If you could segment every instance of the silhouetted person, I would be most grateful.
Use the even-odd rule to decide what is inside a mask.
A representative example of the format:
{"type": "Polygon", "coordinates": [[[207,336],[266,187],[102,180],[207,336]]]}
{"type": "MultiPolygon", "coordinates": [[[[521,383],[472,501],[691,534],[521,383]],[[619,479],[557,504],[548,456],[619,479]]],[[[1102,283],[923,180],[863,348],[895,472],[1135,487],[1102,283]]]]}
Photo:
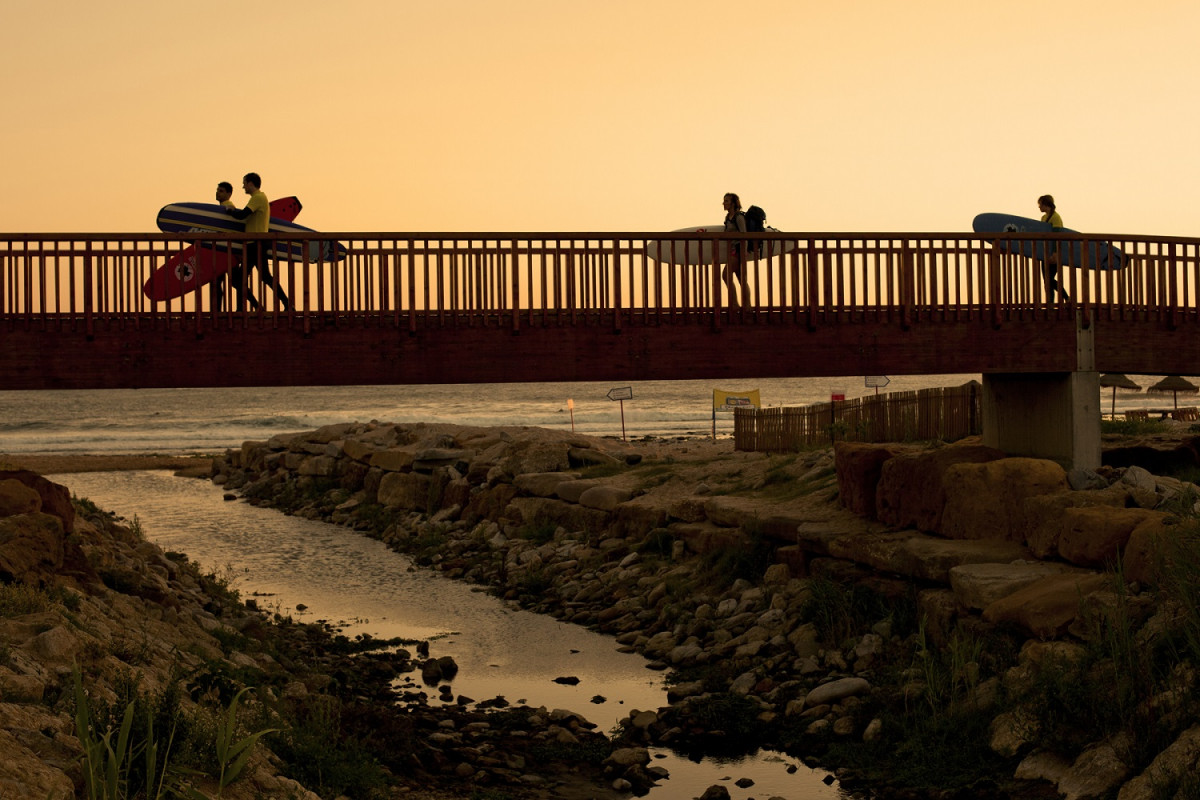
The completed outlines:
{"type": "MultiPolygon", "coordinates": [[[[233,276],[238,295],[238,311],[244,310],[244,301],[243,294],[246,290],[245,284],[250,278],[253,268],[258,268],[263,284],[273,288],[282,308],[287,309],[290,305],[288,298],[279,286],[266,263],[267,254],[270,248],[270,242],[263,240],[246,243],[243,256],[244,275],[240,269],[233,276]]],[[[245,221],[245,233],[269,233],[270,210],[268,198],[261,190],[261,177],[253,172],[245,175],[243,179],[243,189],[249,197],[246,207],[242,209],[230,208],[226,211],[236,218],[245,221]]],[[[251,295],[250,300],[254,307],[259,306],[251,295]]]]}

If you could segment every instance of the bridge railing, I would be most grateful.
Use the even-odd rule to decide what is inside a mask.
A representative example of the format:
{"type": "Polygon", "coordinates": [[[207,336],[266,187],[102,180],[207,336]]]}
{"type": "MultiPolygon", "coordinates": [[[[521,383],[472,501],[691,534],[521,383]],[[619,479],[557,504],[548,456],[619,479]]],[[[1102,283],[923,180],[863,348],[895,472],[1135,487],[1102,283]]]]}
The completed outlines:
{"type": "Polygon", "coordinates": [[[449,326],[720,325],[773,322],[809,325],[887,321],[907,325],[942,319],[1034,319],[1071,314],[1162,319],[1174,323],[1196,319],[1200,264],[1200,239],[1071,234],[849,233],[695,234],[681,233],[331,233],[289,237],[144,234],[0,234],[0,327],[46,327],[93,332],[133,325],[266,328],[295,327],[311,330],[348,325],[402,326],[414,330],[449,326]],[[274,255],[268,265],[290,303],[264,284],[262,271],[230,272],[219,291],[190,279],[182,296],[153,301],[142,288],[169,262],[187,276],[189,254],[204,253],[221,265],[237,263],[244,245],[264,239],[274,255]],[[236,280],[263,303],[258,309],[237,310],[236,280]],[[1038,250],[1061,253],[1057,270],[1026,254],[1038,250]],[[742,267],[728,277],[730,253],[741,254],[742,267]],[[1049,277],[1060,283],[1066,295],[1050,288],[1049,277]]]}

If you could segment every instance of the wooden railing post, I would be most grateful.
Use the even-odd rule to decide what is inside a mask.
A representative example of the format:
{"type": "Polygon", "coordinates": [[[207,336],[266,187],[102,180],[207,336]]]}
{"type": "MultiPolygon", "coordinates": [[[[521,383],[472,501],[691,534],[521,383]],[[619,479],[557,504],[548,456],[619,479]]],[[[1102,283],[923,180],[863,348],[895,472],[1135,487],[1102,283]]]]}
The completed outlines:
{"type": "Polygon", "coordinates": [[[514,333],[519,332],[520,328],[520,292],[519,241],[513,238],[511,249],[511,275],[512,329],[514,333]]]}
{"type": "Polygon", "coordinates": [[[907,329],[911,327],[914,315],[915,293],[915,270],[913,254],[909,246],[909,241],[906,239],[902,241],[901,250],[900,283],[899,290],[901,312],[900,316],[902,329],[907,329]]]}
{"type": "Polygon", "coordinates": [[[85,252],[83,264],[84,292],[84,308],[85,332],[89,340],[94,337],[94,314],[93,301],[94,283],[93,279],[94,259],[92,252],[92,243],[89,239],[85,245],[85,252]]]}

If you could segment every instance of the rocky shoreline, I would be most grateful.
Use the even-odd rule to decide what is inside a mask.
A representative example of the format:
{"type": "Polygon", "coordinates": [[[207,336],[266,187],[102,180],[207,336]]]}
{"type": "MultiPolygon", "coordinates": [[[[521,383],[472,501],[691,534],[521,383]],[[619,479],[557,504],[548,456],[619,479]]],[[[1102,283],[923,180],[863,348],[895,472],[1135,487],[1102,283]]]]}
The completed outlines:
{"type": "MultiPolygon", "coordinates": [[[[427,708],[417,683],[398,694],[406,757],[385,764],[397,785],[437,787],[463,797],[486,786],[514,797],[626,796],[670,779],[650,764],[649,745],[700,753],[743,752],[762,745],[835,770],[845,787],[863,787],[882,797],[1195,797],[1187,776],[1200,742],[1191,619],[1159,557],[1167,543],[1193,539],[1196,487],[1131,465],[1069,475],[1052,462],[1010,458],[970,442],[938,447],[854,446],[783,456],[732,452],[727,444],[652,442],[636,446],[539,430],[367,423],[341,425],[245,445],[214,461],[212,477],[230,496],[347,526],[380,539],[449,577],[476,582],[523,606],[608,633],[670,673],[669,707],[631,711],[610,741],[574,712],[522,709],[488,712],[488,703],[459,697],[459,708],[427,708]],[[581,784],[553,765],[584,765],[581,784]]],[[[437,655],[402,649],[387,667],[352,670],[360,694],[383,699],[381,676],[432,668],[437,655]]],[[[306,696],[320,696],[333,665],[324,664],[300,682],[306,696]]],[[[1194,444],[1185,441],[1165,460],[1194,461],[1194,444]]],[[[432,683],[453,692],[445,675],[432,683]]],[[[370,664],[370,649],[352,657],[370,664]]],[[[234,602],[227,614],[249,614],[234,602]]]]}

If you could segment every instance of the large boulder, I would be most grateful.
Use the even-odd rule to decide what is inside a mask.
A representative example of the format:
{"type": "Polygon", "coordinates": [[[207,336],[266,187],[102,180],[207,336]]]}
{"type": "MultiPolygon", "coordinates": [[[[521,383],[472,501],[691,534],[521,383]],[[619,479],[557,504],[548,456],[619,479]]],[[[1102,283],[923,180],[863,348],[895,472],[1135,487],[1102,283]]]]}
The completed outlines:
{"type": "Polygon", "coordinates": [[[28,470],[0,470],[0,481],[15,480],[36,492],[40,498],[40,511],[57,517],[61,520],[64,532],[69,535],[75,530],[75,510],[71,498],[71,492],[66,486],[53,482],[39,474],[28,470]]]}
{"type": "Polygon", "coordinates": [[[58,517],[40,512],[0,518],[0,583],[23,583],[33,585],[41,585],[48,582],[63,566],[65,537],[62,522],[58,517]]]}
{"type": "Polygon", "coordinates": [[[0,479],[0,517],[5,517],[36,512],[41,510],[41,499],[38,492],[18,480],[10,479],[0,479]]]}
{"type": "Polygon", "coordinates": [[[1171,554],[1171,543],[1179,534],[1178,522],[1173,518],[1163,515],[1155,515],[1142,521],[1132,530],[1126,543],[1123,558],[1123,573],[1126,580],[1155,585],[1159,584],[1159,565],[1163,559],[1169,559],[1171,554]]]}
{"type": "Polygon", "coordinates": [[[1060,556],[1071,563],[1092,567],[1103,567],[1113,565],[1118,561],[1133,531],[1143,523],[1151,519],[1167,517],[1164,513],[1138,508],[1115,508],[1093,507],[1067,509],[1064,514],[1062,534],[1057,546],[1060,556]]]}
{"type": "Polygon", "coordinates": [[[1018,543],[995,540],[950,540],[913,533],[897,552],[890,571],[924,580],[946,583],[950,581],[950,570],[959,565],[972,564],[1004,564],[1029,558],[1029,552],[1018,543]]]}
{"type": "Polygon", "coordinates": [[[953,567],[949,571],[950,584],[959,603],[969,609],[981,610],[995,602],[1039,581],[1050,575],[1058,575],[1067,572],[1071,568],[1058,564],[1021,561],[1012,563],[966,564],[953,567]]]}
{"type": "Polygon", "coordinates": [[[943,477],[945,505],[938,533],[953,539],[996,539],[1023,542],[1025,538],[1024,500],[1030,497],[1065,492],[1069,490],[1066,472],[1061,465],[1049,460],[1029,458],[1006,458],[985,463],[959,463],[948,466],[943,477]]]}
{"type": "Polygon", "coordinates": [[[892,446],[850,442],[837,442],[834,449],[835,465],[840,501],[851,512],[874,519],[877,512],[877,491],[881,479],[883,464],[901,451],[892,446]]]}
{"type": "Polygon", "coordinates": [[[1040,639],[1050,639],[1061,635],[1078,616],[1083,602],[1087,596],[1106,587],[1108,580],[1105,576],[1092,573],[1070,573],[1046,577],[990,604],[983,610],[983,620],[990,623],[1017,625],[1040,639]]]}
{"type": "Polygon", "coordinates": [[[939,532],[946,498],[943,481],[944,474],[951,465],[963,463],[982,463],[1004,458],[1005,454],[999,450],[975,444],[959,444],[919,452],[899,454],[883,463],[877,491],[876,516],[879,521],[895,527],[913,527],[926,532],[939,532]]]}
{"type": "Polygon", "coordinates": [[[1063,533],[1064,515],[1067,509],[1088,507],[1107,508],[1125,508],[1130,493],[1123,487],[1113,486],[1104,489],[1066,492],[1028,497],[1023,501],[1025,544],[1034,556],[1041,559],[1051,558],[1058,555],[1058,543],[1063,533]]]}
{"type": "Polygon", "coordinates": [[[548,442],[527,440],[519,440],[509,444],[507,457],[502,460],[502,466],[509,475],[516,476],[527,473],[560,472],[569,470],[571,466],[569,455],[569,445],[563,441],[552,441],[548,442]]]}
{"type": "Polygon", "coordinates": [[[392,508],[415,511],[428,511],[431,480],[429,475],[415,472],[386,472],[381,479],[377,493],[379,503],[392,508]]]}

